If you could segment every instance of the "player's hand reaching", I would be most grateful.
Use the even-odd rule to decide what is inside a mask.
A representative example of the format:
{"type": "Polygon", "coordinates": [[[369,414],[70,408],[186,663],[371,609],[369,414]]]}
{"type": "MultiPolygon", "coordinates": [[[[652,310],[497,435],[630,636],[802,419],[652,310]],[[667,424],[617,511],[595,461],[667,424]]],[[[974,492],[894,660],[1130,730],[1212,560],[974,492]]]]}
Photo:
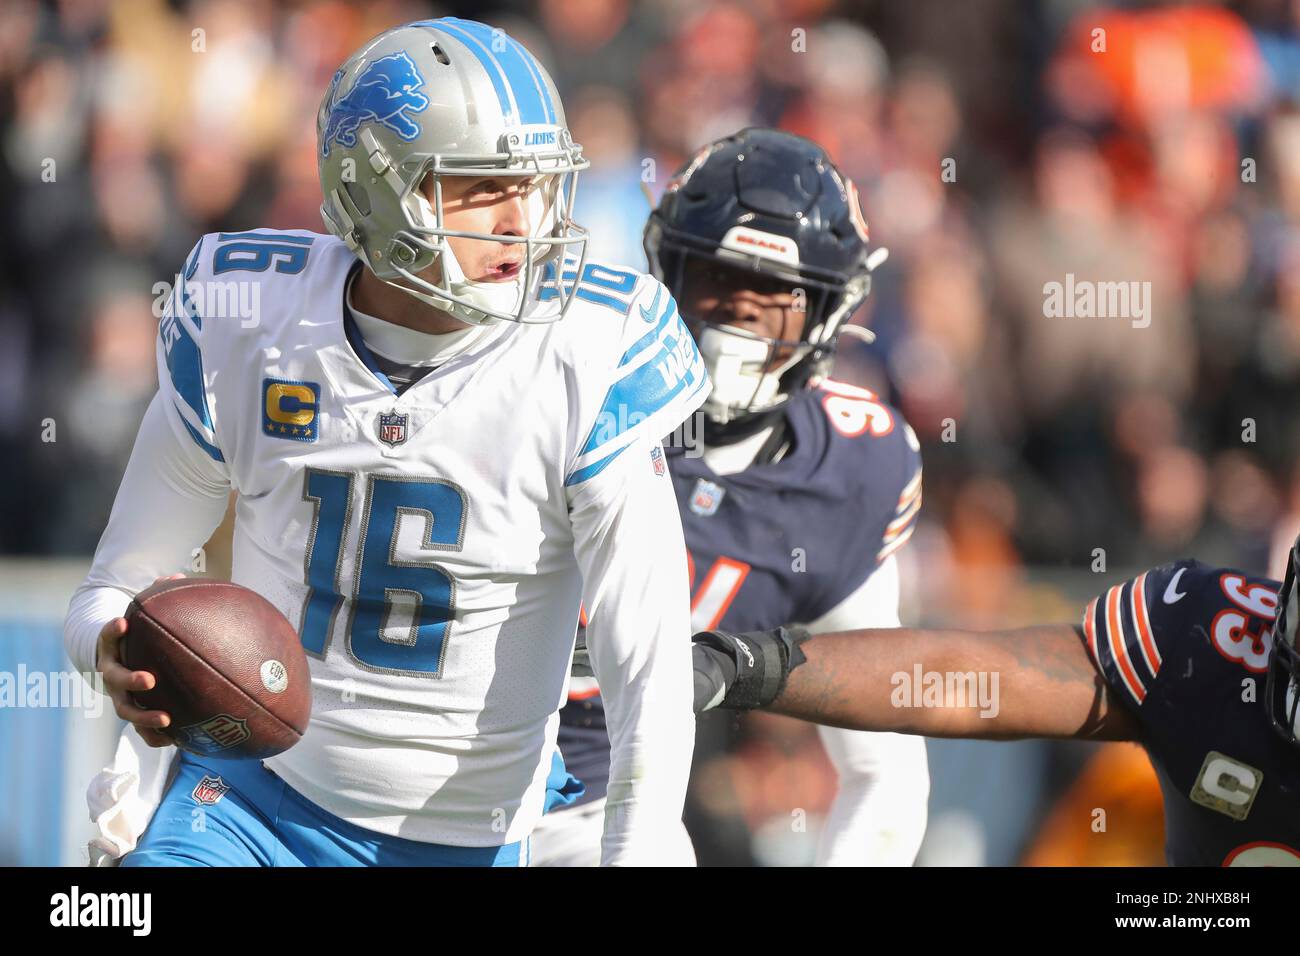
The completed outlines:
{"type": "Polygon", "coordinates": [[[745,710],[767,706],[778,697],[789,673],[806,659],[798,646],[810,636],[806,630],[796,627],[780,627],[772,630],[736,634],[717,630],[697,633],[693,636],[693,661],[695,677],[694,705],[697,713],[714,708],[745,710]]]}
{"type": "MultiPolygon", "coordinates": [[[[119,617],[106,622],[98,637],[96,663],[97,669],[103,676],[104,683],[118,716],[134,725],[141,736],[151,747],[171,746],[173,741],[159,730],[170,725],[170,716],[162,711],[142,709],[134,705],[132,692],[151,690],[156,684],[156,676],[146,671],[130,671],[120,661],[120,641],[129,628],[125,618],[119,617]]],[[[159,578],[154,582],[179,579],[185,576],[178,573],[159,578]]]]}

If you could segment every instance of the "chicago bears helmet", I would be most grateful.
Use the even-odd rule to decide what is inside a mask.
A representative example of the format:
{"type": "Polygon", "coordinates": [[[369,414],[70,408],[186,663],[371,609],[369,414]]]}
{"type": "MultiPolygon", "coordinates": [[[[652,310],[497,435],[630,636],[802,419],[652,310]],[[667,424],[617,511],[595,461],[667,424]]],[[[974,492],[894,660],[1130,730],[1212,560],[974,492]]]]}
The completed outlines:
{"type": "MultiPolygon", "coordinates": [[[[575,278],[585,264],[587,232],[571,220],[579,171],[590,166],[570,134],[557,90],[543,66],[515,39],[485,24],[451,17],[411,23],[382,33],[362,46],[335,74],[317,116],[318,168],[324,200],[320,209],[327,230],[342,239],[379,278],[467,323],[488,324],[502,320],[531,323],[550,322],[562,317],[573,300],[577,282],[558,281],[560,260],[576,259],[575,278]],[[535,176],[538,186],[528,193],[530,235],[511,236],[451,231],[444,226],[442,176],[535,176]],[[449,236],[524,245],[523,268],[513,282],[480,283],[467,279],[447,240],[449,236]],[[436,263],[437,281],[419,275],[436,263]],[[431,176],[432,203],[422,188],[431,176]]],[[[571,261],[563,270],[566,281],[573,266],[571,261]]]]}
{"type": "Polygon", "coordinates": [[[1265,705],[1274,729],[1293,746],[1300,748],[1300,650],[1297,646],[1297,633],[1300,628],[1300,585],[1297,580],[1300,575],[1300,536],[1289,553],[1288,564],[1282,588],[1278,595],[1278,608],[1272,631],[1265,691],[1265,705]]]}
{"type": "Polygon", "coordinates": [[[888,253],[868,251],[868,232],[853,183],[836,168],[822,148],[803,137],[775,129],[749,128],[705,146],[673,179],[645,227],[644,244],[651,271],[680,300],[687,266],[693,260],[709,260],[788,282],[807,315],[799,340],[785,341],[684,316],[695,335],[714,387],[704,409],[714,427],[737,424],[780,408],[799,389],[828,371],[839,333],[849,328],[869,339],[871,333],[845,324],[870,291],[870,272],[888,253]]]}

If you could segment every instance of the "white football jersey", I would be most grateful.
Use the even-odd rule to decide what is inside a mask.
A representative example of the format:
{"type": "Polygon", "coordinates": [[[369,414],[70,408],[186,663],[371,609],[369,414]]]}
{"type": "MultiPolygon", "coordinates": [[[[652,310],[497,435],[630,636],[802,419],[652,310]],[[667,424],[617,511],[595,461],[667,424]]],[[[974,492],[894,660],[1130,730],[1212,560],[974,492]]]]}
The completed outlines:
{"type": "MultiPolygon", "coordinates": [[[[550,325],[492,325],[466,350],[397,395],[362,345],[349,344],[343,287],[357,260],[339,240],[307,231],[205,235],[187,260],[184,289],[162,319],[158,347],[161,405],[176,437],[201,450],[213,474],[238,492],[232,579],[265,595],[298,630],[311,662],[314,712],[302,743],[266,763],[293,788],[337,816],[376,831],[428,842],[473,846],[507,844],[527,836],[541,816],[580,606],[606,602],[601,624],[649,641],[661,628],[676,632],[672,684],[690,696],[687,581],[680,524],[663,520],[657,501],[673,501],[658,442],[703,402],[709,386],[701,358],[666,289],[652,277],[589,262],[567,317],[550,325]],[[580,513],[583,538],[598,537],[601,553],[630,565],[611,580],[649,583],[584,592],[583,543],[574,539],[580,513]],[[642,497],[655,516],[654,532],[605,526],[600,509],[626,494],[642,497]],[[255,314],[220,318],[211,313],[221,297],[256,304],[255,314]]],[[[136,569],[115,577],[112,564],[132,549],[120,516],[130,469],[88,584],[147,585],[136,569]]],[[[636,653],[621,648],[605,655],[611,666],[630,667],[636,653]]]]}

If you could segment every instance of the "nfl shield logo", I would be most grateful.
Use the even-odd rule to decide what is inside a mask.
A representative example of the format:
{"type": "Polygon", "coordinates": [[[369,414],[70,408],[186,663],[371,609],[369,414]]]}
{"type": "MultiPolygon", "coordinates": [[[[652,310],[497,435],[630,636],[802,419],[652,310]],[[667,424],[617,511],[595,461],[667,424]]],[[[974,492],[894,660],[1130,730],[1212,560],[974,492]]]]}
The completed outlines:
{"type": "Polygon", "coordinates": [[[230,789],[229,785],[225,784],[220,776],[204,775],[192,792],[192,797],[197,803],[207,805],[215,805],[230,789]]]}
{"type": "Polygon", "coordinates": [[[663,451],[661,446],[655,446],[651,451],[651,459],[655,474],[658,476],[662,476],[666,474],[666,464],[663,451]]]}
{"type": "Polygon", "coordinates": [[[381,413],[378,417],[378,435],[381,441],[393,447],[404,442],[407,438],[408,414],[391,412],[389,413],[381,413]]]}
{"type": "Polygon", "coordinates": [[[701,516],[710,516],[716,513],[725,494],[726,489],[716,483],[702,479],[698,479],[690,500],[690,507],[693,512],[701,516]]]}
{"type": "Polygon", "coordinates": [[[177,732],[179,746],[194,753],[201,754],[214,754],[243,743],[251,737],[247,721],[227,714],[221,714],[202,722],[181,728],[177,732]]]}

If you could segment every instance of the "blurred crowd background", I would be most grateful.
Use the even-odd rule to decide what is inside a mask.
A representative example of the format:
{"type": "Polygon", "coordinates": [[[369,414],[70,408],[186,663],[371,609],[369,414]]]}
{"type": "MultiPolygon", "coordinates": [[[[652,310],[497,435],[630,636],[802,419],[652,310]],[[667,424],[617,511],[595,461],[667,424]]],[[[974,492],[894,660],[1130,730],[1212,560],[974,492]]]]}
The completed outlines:
{"type": "MultiPolygon", "coordinates": [[[[596,255],[638,267],[647,200],[701,144],[752,123],[784,127],[821,142],[859,186],[873,241],[891,249],[861,316],[879,337],[870,347],[846,338],[835,375],[890,396],[923,440],[926,520],[905,552],[910,619],[975,626],[1069,618],[1120,574],[1184,555],[1279,574],[1300,516],[1300,220],[1300,2],[1122,3],[1106,8],[1074,0],[538,0],[526,3],[341,2],[8,0],[0,6],[0,370],[0,554],[88,556],[100,535],[141,414],[155,388],[153,285],[172,276],[198,234],[219,229],[321,228],[314,150],[315,109],[334,69],[361,41],[395,23],[448,13],[489,21],[519,38],[549,66],[593,167],[580,181],[578,219],[594,230],[596,255]],[[1151,282],[1151,321],[1046,316],[1043,285],[1078,280],[1151,282]],[[46,419],[56,422],[57,442],[40,440],[46,419]]],[[[1124,749],[935,744],[930,862],[1159,862],[1158,810],[1144,759],[1124,749]],[[1065,808],[1091,785],[1118,787],[1134,835],[1085,846],[1065,808]],[[979,789],[1002,772],[1033,776],[1013,800],[995,783],[979,789]]],[[[825,811],[835,780],[808,727],[763,716],[727,728],[725,744],[697,760],[693,828],[708,835],[702,861],[803,862],[808,842],[788,839],[790,806],[825,811]]]]}

